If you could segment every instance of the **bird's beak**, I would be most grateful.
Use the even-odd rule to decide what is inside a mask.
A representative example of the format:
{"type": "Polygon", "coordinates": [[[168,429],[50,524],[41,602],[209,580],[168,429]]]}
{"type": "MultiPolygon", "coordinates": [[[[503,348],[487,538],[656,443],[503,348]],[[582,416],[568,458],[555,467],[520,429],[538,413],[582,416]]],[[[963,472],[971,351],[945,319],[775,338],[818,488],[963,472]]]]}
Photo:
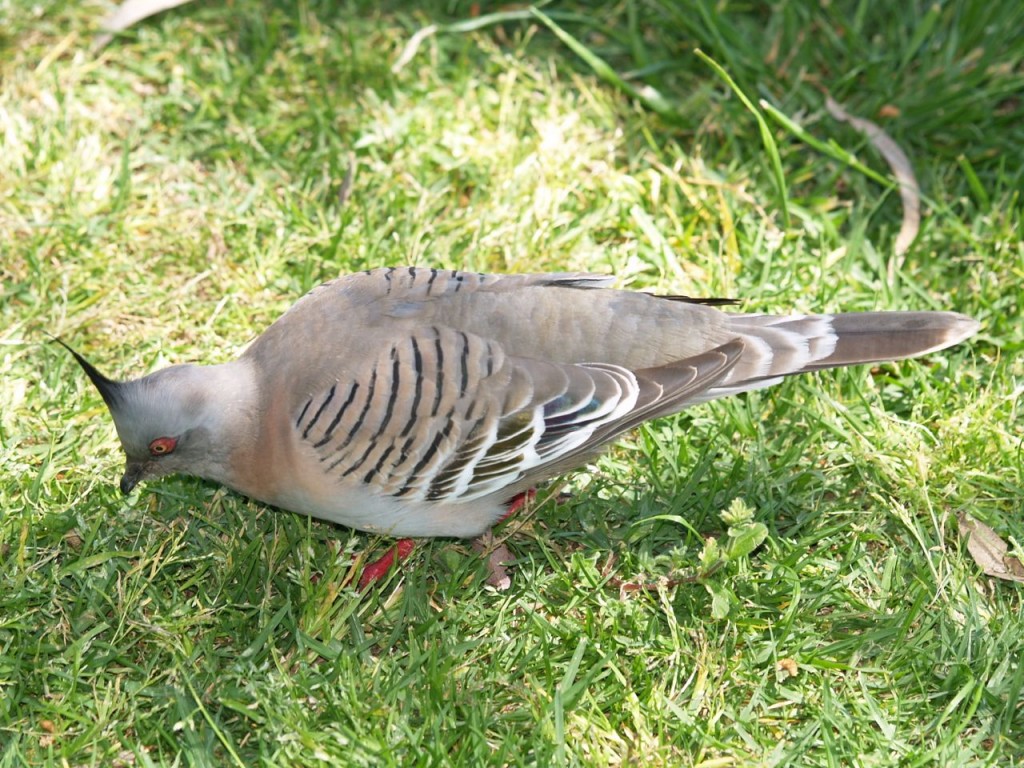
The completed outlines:
{"type": "Polygon", "coordinates": [[[145,465],[140,463],[134,463],[129,461],[126,465],[125,471],[120,481],[120,490],[125,495],[130,494],[140,481],[144,473],[145,465]]]}

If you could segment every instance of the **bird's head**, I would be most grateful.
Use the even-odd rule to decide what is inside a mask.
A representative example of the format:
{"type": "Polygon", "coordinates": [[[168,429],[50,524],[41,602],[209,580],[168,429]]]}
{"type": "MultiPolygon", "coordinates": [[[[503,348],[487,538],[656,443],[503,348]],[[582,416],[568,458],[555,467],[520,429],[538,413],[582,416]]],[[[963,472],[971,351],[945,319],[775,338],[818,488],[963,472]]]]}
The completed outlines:
{"type": "Polygon", "coordinates": [[[118,382],[107,378],[82,356],[62,341],[57,339],[75,358],[100,393],[111,414],[126,457],[126,467],[120,482],[121,491],[127,495],[142,481],[176,473],[219,479],[218,466],[226,460],[224,445],[217,434],[226,417],[211,368],[193,365],[175,365],[138,379],[118,382]]]}

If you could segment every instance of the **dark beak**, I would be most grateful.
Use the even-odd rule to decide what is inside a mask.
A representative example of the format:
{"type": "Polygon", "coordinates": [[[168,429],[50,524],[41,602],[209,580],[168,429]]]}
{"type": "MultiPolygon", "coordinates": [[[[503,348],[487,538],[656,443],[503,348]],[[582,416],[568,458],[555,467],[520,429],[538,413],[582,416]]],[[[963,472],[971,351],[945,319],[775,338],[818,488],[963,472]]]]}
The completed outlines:
{"type": "Polygon", "coordinates": [[[120,481],[120,490],[125,495],[130,494],[140,481],[144,471],[144,465],[130,462],[126,466],[125,472],[120,481]]]}

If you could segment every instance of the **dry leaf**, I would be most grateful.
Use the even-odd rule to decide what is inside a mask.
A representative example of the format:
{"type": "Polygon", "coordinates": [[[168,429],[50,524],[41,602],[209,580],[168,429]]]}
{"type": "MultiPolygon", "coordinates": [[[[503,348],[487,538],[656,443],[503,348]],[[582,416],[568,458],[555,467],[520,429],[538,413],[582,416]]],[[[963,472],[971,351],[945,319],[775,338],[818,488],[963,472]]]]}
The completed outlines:
{"type": "Polygon", "coordinates": [[[799,670],[797,662],[791,658],[784,658],[778,661],[777,667],[779,671],[784,673],[788,677],[797,677],[799,670]]]}
{"type": "Polygon", "coordinates": [[[503,540],[498,541],[490,530],[473,540],[472,547],[474,551],[487,558],[487,565],[488,575],[485,582],[499,591],[505,591],[511,587],[511,579],[504,566],[509,563],[513,562],[514,558],[503,540]]]}
{"type": "Polygon", "coordinates": [[[958,514],[959,529],[961,536],[966,538],[968,551],[985,574],[1002,579],[1020,582],[1024,582],[1024,565],[1018,557],[1008,556],[1009,546],[993,529],[984,523],[974,519],[965,513],[958,514]]]}

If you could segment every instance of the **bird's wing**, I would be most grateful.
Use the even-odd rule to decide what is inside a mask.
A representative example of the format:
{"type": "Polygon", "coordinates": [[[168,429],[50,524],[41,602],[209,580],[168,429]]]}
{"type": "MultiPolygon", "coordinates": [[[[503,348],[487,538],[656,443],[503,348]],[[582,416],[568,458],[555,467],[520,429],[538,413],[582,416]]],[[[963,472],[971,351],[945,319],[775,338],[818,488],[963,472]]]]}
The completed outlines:
{"type": "Polygon", "coordinates": [[[711,387],[725,376],[741,355],[743,345],[739,340],[693,358],[635,372],[613,364],[565,364],[508,355],[498,342],[465,331],[435,325],[392,337],[362,370],[351,371],[301,404],[294,415],[293,428],[298,439],[313,449],[302,454],[316,459],[325,483],[359,483],[400,500],[427,502],[462,502],[496,494],[505,489],[540,480],[578,463],[622,432],[647,419],[676,410],[691,397],[711,387]]]}

